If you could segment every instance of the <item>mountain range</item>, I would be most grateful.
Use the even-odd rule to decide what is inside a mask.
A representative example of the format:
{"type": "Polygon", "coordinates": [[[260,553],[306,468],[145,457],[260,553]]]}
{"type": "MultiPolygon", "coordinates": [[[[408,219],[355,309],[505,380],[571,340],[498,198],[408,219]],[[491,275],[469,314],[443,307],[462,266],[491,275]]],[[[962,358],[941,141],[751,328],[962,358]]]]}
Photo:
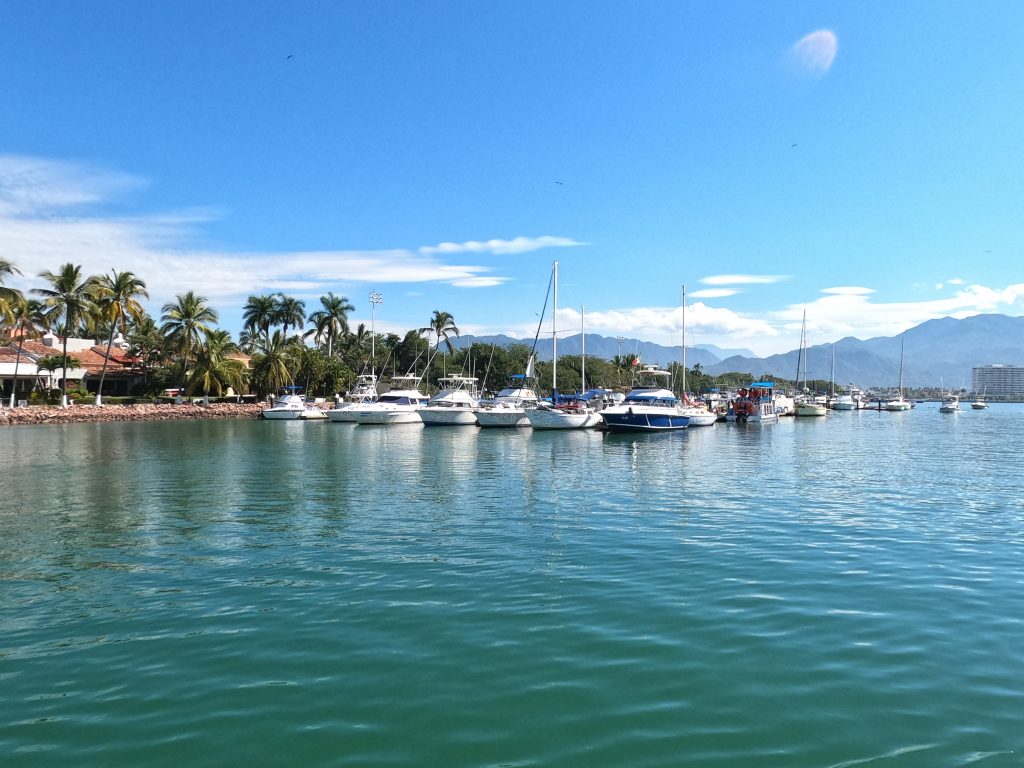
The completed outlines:
{"type": "MultiPolygon", "coordinates": [[[[806,368],[808,379],[831,380],[834,353],[836,384],[854,383],[862,387],[894,387],[899,383],[901,347],[903,351],[903,382],[906,387],[971,388],[973,367],[992,364],[1024,364],[1024,317],[989,314],[960,319],[946,318],[930,320],[892,337],[876,337],[864,341],[849,336],[836,342],[808,347],[806,368]]],[[[735,372],[793,380],[797,377],[799,350],[760,358],[748,350],[724,349],[711,345],[699,345],[686,350],[687,367],[699,364],[704,372],[712,375],[735,372]]],[[[633,339],[620,340],[593,334],[586,334],[587,355],[610,360],[617,355],[639,355],[643,362],[664,365],[680,361],[680,346],[669,347],[633,339]]],[[[507,336],[465,336],[451,341],[457,349],[476,343],[504,345],[517,344],[533,345],[533,339],[517,339],[507,336]]],[[[559,355],[580,355],[582,350],[582,334],[558,340],[559,355]]],[[[541,340],[537,345],[538,359],[551,359],[551,340],[541,340]]]]}

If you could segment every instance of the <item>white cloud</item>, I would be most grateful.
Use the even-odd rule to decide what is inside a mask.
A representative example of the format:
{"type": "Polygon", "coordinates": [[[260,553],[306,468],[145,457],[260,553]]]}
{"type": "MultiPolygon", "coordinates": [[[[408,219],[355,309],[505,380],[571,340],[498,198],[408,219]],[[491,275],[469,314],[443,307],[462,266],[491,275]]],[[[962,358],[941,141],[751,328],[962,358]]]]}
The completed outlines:
{"type": "Polygon", "coordinates": [[[104,202],[123,193],[147,185],[144,179],[132,176],[65,162],[10,155],[0,155],[0,217],[43,216],[68,208],[104,202]]]}
{"type": "Polygon", "coordinates": [[[797,42],[789,49],[788,58],[799,70],[812,75],[819,76],[824,75],[831,68],[837,52],[838,44],[837,37],[831,30],[823,29],[810,33],[797,42]]]}
{"type": "Polygon", "coordinates": [[[735,295],[739,292],[733,289],[705,289],[687,293],[688,298],[724,298],[735,295]]]}
{"type": "Polygon", "coordinates": [[[749,275],[727,274],[701,278],[700,282],[709,285],[733,285],[756,284],[772,284],[789,279],[787,277],[774,275],[749,275]]]}
{"type": "Polygon", "coordinates": [[[493,274],[492,266],[446,263],[445,256],[469,253],[520,253],[541,248],[580,245],[571,239],[551,236],[457,244],[411,250],[284,252],[275,253],[215,251],[193,247],[195,230],[218,215],[209,209],[133,217],[113,217],[87,211],[88,207],[109,203],[114,196],[145,185],[145,180],[83,165],[0,154],[0,252],[16,264],[23,276],[9,281],[12,286],[27,289],[38,285],[38,274],[71,260],[87,274],[105,273],[114,268],[131,271],[145,279],[156,306],[178,293],[197,288],[197,276],[201,276],[200,291],[213,302],[238,299],[260,292],[316,293],[335,283],[358,281],[374,283],[443,283],[465,288],[497,287],[511,278],[493,274]]]}
{"type": "Polygon", "coordinates": [[[438,254],[451,255],[465,253],[489,253],[497,255],[508,255],[526,253],[544,248],[557,247],[569,247],[585,245],[570,238],[551,236],[539,237],[517,237],[510,240],[493,239],[486,241],[469,241],[462,243],[453,243],[449,242],[441,243],[436,246],[425,246],[418,249],[419,253],[427,255],[438,254]]]}
{"type": "Polygon", "coordinates": [[[875,289],[863,287],[846,286],[821,289],[823,293],[827,294],[846,295],[866,295],[874,293],[875,289]]]}

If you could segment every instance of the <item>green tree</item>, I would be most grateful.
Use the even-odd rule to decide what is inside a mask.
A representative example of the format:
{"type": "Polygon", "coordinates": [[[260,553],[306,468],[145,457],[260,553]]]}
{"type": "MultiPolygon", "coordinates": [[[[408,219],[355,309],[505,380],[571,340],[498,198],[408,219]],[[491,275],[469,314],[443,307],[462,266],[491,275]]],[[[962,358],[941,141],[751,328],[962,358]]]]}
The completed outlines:
{"type": "Polygon", "coordinates": [[[448,312],[435,309],[428,325],[419,329],[420,333],[434,334],[436,338],[435,350],[439,349],[443,341],[450,353],[453,349],[450,338],[453,333],[457,339],[459,336],[459,329],[455,324],[453,316],[448,312]]]}
{"type": "Polygon", "coordinates": [[[181,355],[181,389],[179,399],[186,390],[189,356],[199,347],[202,335],[216,325],[218,318],[217,312],[208,306],[206,298],[190,292],[177,295],[175,302],[165,304],[162,309],[162,322],[161,331],[175,350],[181,355]]]}
{"type": "Polygon", "coordinates": [[[308,320],[313,326],[313,330],[307,332],[306,336],[313,335],[318,344],[325,338],[327,346],[327,357],[333,357],[334,340],[348,333],[348,312],[353,311],[354,307],[346,297],[333,295],[330,291],[326,296],[319,298],[322,308],[310,314],[308,320]]]}
{"type": "Polygon", "coordinates": [[[245,385],[245,365],[239,360],[229,356],[240,348],[234,343],[228,331],[219,329],[205,329],[204,334],[204,343],[199,347],[195,364],[190,374],[190,386],[193,391],[202,390],[204,397],[204,403],[208,405],[210,393],[220,397],[228,387],[240,393],[245,385]]]}
{"type": "Polygon", "coordinates": [[[97,278],[96,304],[98,316],[110,325],[108,341],[95,401],[96,406],[102,405],[102,393],[115,331],[120,330],[126,337],[128,320],[139,320],[144,314],[144,310],[138,298],[149,298],[145,283],[130,271],[120,272],[112,270],[110,275],[103,275],[97,278]]]}
{"type": "Polygon", "coordinates": [[[275,325],[282,325],[282,332],[287,338],[289,328],[295,328],[301,330],[305,324],[305,302],[279,292],[275,300],[275,307],[273,316],[275,325]]]}
{"type": "Polygon", "coordinates": [[[11,276],[21,274],[14,264],[4,259],[0,259],[0,326],[4,323],[13,323],[15,318],[15,305],[23,299],[22,292],[4,285],[5,280],[11,276]]]}
{"type": "Polygon", "coordinates": [[[258,394],[262,397],[277,391],[293,381],[291,371],[294,361],[296,344],[284,335],[283,331],[274,331],[271,337],[258,345],[253,355],[251,380],[258,394]]]}
{"type": "Polygon", "coordinates": [[[33,337],[41,330],[46,327],[45,307],[41,301],[22,297],[20,301],[14,304],[12,309],[13,325],[13,330],[18,339],[18,350],[15,364],[10,401],[10,407],[15,408],[20,362],[23,351],[23,345],[26,338],[33,337]]]}
{"type": "MultiPolygon", "coordinates": [[[[43,297],[43,302],[55,316],[63,316],[63,340],[62,353],[66,364],[67,358],[67,340],[72,328],[76,327],[92,310],[98,282],[94,276],[83,277],[80,266],[66,263],[55,273],[47,271],[38,275],[49,283],[49,287],[33,289],[34,293],[43,297]]],[[[67,394],[67,365],[63,369],[61,406],[66,407],[68,403],[67,394]]]]}
{"type": "Polygon", "coordinates": [[[243,331],[243,345],[252,348],[261,340],[269,338],[270,329],[274,322],[276,307],[276,298],[272,295],[264,295],[262,296],[249,296],[243,310],[242,320],[244,324],[243,331]]]}
{"type": "Polygon", "coordinates": [[[152,371],[165,362],[167,341],[154,320],[151,316],[146,314],[129,323],[129,329],[126,337],[129,343],[132,356],[140,362],[143,374],[143,387],[146,392],[151,392],[151,379],[152,371]]]}

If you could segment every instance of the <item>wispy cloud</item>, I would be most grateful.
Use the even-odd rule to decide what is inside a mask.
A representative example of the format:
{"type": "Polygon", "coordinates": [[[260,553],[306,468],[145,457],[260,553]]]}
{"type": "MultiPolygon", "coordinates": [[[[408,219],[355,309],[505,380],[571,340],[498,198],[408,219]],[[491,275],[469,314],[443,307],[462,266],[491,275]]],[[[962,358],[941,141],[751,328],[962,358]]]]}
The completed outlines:
{"type": "Polygon", "coordinates": [[[28,157],[0,155],[0,251],[19,268],[24,276],[10,282],[18,288],[35,287],[35,275],[70,260],[81,265],[85,273],[107,273],[113,268],[132,271],[145,279],[156,304],[196,287],[196,275],[202,275],[202,293],[215,302],[241,299],[253,293],[280,291],[311,295],[354,280],[376,284],[399,283],[442,283],[469,289],[499,286],[510,279],[491,265],[450,263],[450,258],[474,254],[515,254],[546,248],[582,245],[569,238],[550,236],[449,243],[415,249],[278,252],[218,251],[196,247],[203,226],[219,217],[217,211],[202,209],[130,217],[105,215],[104,206],[116,198],[146,185],[146,180],[85,165],[28,157]]]}
{"type": "Polygon", "coordinates": [[[795,43],[788,51],[788,58],[793,65],[803,72],[815,76],[821,76],[828,72],[834,61],[838,47],[838,41],[835,33],[827,29],[821,29],[808,34],[795,43]]]}
{"type": "Polygon", "coordinates": [[[148,182],[140,177],[117,173],[84,165],[44,159],[0,154],[0,217],[42,217],[71,208],[106,202],[127,192],[146,186],[148,182]]]}
{"type": "Polygon", "coordinates": [[[586,245],[569,238],[552,236],[542,236],[538,237],[517,237],[510,240],[494,239],[483,241],[469,241],[462,243],[445,242],[434,246],[425,246],[418,249],[419,253],[427,255],[439,254],[450,255],[466,253],[488,253],[498,255],[509,255],[526,253],[544,248],[559,247],[570,247],[586,245]]]}
{"type": "Polygon", "coordinates": [[[688,298],[724,298],[736,295],[739,291],[732,289],[704,289],[687,293],[688,298]]]}
{"type": "Polygon", "coordinates": [[[788,279],[787,277],[775,275],[751,275],[727,274],[701,278],[700,282],[707,285],[737,285],[760,284],[774,284],[788,279]]]}

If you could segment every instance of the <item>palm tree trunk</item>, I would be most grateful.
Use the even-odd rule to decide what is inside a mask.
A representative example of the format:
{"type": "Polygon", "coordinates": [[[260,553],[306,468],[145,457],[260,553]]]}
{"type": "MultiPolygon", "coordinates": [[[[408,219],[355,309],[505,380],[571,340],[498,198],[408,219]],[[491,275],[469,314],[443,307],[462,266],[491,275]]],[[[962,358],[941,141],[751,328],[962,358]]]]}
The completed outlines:
{"type": "Polygon", "coordinates": [[[10,401],[10,408],[13,409],[16,404],[16,388],[20,363],[20,359],[23,350],[24,332],[19,338],[18,354],[16,361],[12,386],[12,391],[10,401]]]}
{"type": "Polygon", "coordinates": [[[106,371],[112,346],[113,334],[113,330],[112,330],[108,340],[108,344],[106,350],[106,354],[101,372],[101,376],[95,400],[95,406],[102,406],[102,391],[104,383],[106,371]]]}
{"type": "Polygon", "coordinates": [[[67,349],[67,337],[69,321],[66,317],[63,339],[63,360],[62,397],[61,408],[67,408],[69,404],[67,394],[67,370],[68,366],[67,349]]]}

